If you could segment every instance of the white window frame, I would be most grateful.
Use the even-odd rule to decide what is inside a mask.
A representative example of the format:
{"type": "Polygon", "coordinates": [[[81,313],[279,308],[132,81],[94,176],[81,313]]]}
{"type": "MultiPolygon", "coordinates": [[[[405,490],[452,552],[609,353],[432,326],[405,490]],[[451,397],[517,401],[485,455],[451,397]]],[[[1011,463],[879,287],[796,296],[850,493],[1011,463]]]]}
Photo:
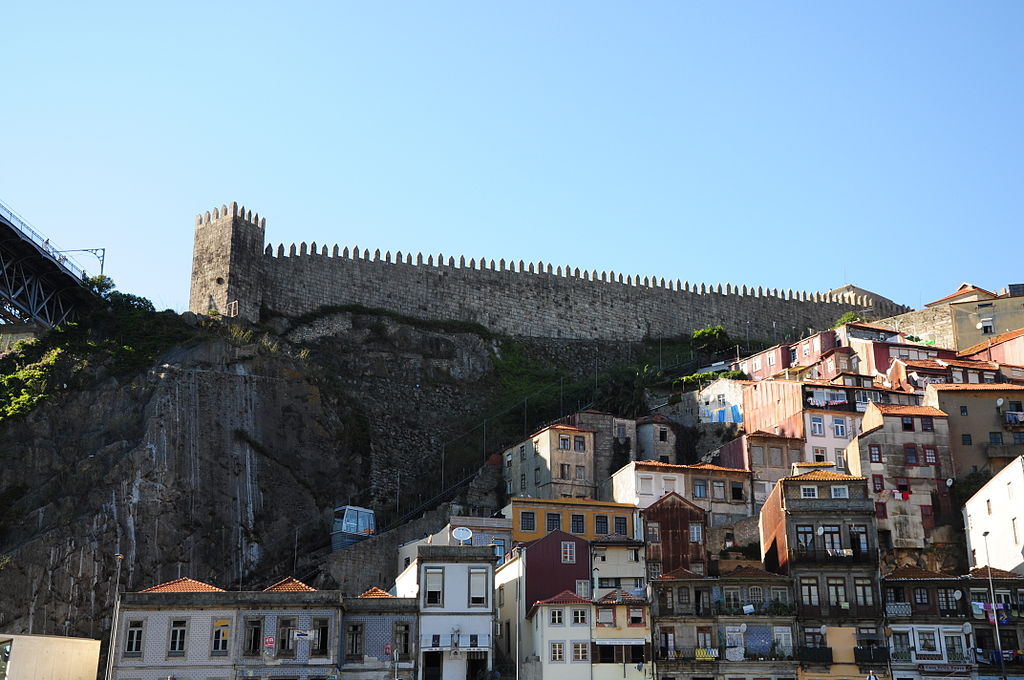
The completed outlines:
{"type": "Polygon", "coordinates": [[[818,499],[818,487],[813,485],[802,485],[800,488],[800,499],[818,499]]]}
{"type": "Polygon", "coordinates": [[[849,489],[848,485],[831,485],[831,498],[836,499],[849,499],[849,489]]]}
{"type": "Polygon", "coordinates": [[[561,564],[576,564],[576,544],[572,541],[561,541],[561,564]]]}

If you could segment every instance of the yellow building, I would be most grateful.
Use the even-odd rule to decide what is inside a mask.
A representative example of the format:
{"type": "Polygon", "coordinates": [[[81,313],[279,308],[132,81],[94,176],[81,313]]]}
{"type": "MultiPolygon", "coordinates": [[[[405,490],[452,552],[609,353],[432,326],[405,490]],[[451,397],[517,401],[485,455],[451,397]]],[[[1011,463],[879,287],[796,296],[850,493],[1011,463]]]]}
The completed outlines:
{"type": "Polygon", "coordinates": [[[545,499],[514,497],[503,511],[503,515],[512,520],[512,542],[516,543],[538,539],[555,530],[560,530],[590,540],[614,533],[636,538],[636,507],[630,504],[570,498],[554,499],[545,499]]]}
{"type": "Polygon", "coordinates": [[[827,630],[821,631],[822,647],[798,647],[798,658],[800,662],[797,671],[797,680],[859,680],[874,675],[880,680],[885,680],[889,677],[884,644],[878,648],[879,652],[875,653],[873,648],[858,646],[858,629],[852,626],[827,626],[827,630]]]}
{"type": "Polygon", "coordinates": [[[651,625],[649,604],[646,599],[621,590],[610,592],[595,602],[592,631],[592,680],[642,680],[652,677],[651,660],[651,625]]]}

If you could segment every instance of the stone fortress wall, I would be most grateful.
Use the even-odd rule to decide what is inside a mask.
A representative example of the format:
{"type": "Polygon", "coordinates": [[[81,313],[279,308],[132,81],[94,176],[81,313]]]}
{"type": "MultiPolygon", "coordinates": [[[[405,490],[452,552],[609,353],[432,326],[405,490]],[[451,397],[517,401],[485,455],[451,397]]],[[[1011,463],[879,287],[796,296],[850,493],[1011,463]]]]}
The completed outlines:
{"type": "Polygon", "coordinates": [[[234,203],[197,216],[190,311],[202,314],[212,310],[256,321],[262,311],[289,316],[300,316],[326,306],[360,305],[424,319],[450,319],[479,323],[494,332],[507,335],[575,339],[634,340],[675,337],[712,324],[723,324],[733,335],[768,338],[797,335],[831,326],[842,313],[853,310],[879,319],[909,310],[880,296],[847,294],[842,296],[745,286],[696,284],[655,277],[593,271],[549,263],[498,260],[406,253],[301,243],[288,246],[264,244],[265,220],[234,203]]]}

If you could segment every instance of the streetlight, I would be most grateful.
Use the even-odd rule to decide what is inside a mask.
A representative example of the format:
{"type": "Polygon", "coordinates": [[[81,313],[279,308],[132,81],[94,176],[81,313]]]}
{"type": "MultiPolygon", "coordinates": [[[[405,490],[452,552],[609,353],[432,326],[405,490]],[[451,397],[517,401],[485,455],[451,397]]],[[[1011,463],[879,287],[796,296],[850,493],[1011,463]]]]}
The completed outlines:
{"type": "Polygon", "coordinates": [[[110,641],[108,647],[108,657],[105,675],[106,680],[110,680],[112,676],[112,667],[116,645],[116,640],[118,624],[119,606],[119,583],[122,563],[125,555],[117,552],[114,556],[117,564],[115,583],[115,600],[112,619],[110,641]]]}
{"type": "Polygon", "coordinates": [[[990,599],[992,610],[995,641],[1000,667],[1000,676],[1001,680],[1006,680],[1005,663],[1003,657],[999,627],[999,622],[994,593],[988,544],[987,538],[990,531],[984,531],[983,536],[985,545],[987,574],[989,587],[990,599]]]}

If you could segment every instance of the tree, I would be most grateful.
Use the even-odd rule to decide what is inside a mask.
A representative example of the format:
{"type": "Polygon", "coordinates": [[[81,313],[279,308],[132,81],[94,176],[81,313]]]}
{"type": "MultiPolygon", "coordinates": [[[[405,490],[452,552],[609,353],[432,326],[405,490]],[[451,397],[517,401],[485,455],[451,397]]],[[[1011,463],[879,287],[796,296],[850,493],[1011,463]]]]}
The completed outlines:
{"type": "Polygon", "coordinates": [[[848,311],[839,317],[833,325],[831,329],[835,329],[849,323],[853,323],[867,320],[866,318],[852,311],[848,311]]]}

